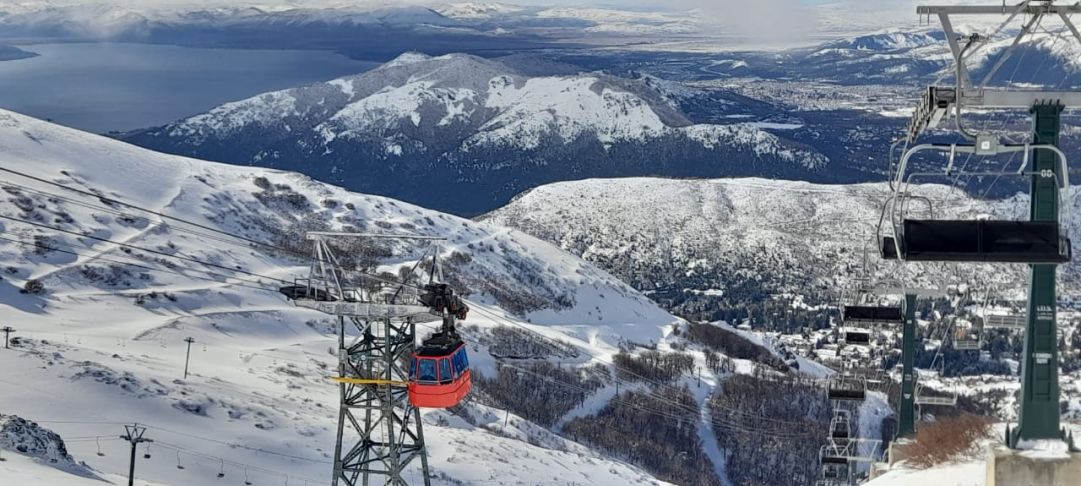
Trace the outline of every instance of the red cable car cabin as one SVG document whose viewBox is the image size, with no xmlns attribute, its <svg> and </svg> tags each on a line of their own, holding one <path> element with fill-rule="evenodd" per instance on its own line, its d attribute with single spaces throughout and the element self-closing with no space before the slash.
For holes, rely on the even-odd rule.
<svg viewBox="0 0 1081 486">
<path fill-rule="evenodd" d="M 440 333 L 425 341 L 419 350 L 414 353 L 410 365 L 408 390 L 410 402 L 416 407 L 433 408 L 448 408 L 456 406 L 467 396 L 471 389 L 471 373 L 468 366 L 468 358 L 464 342 L 455 336 Z"/>
</svg>

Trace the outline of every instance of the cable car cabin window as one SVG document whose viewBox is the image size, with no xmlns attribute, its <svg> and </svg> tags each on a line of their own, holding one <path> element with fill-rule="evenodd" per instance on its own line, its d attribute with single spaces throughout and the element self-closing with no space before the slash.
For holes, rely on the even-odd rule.
<svg viewBox="0 0 1081 486">
<path fill-rule="evenodd" d="M 412 381 L 416 381 L 417 377 L 417 359 L 413 359 L 410 361 L 408 377 Z"/>
<path fill-rule="evenodd" d="M 418 381 L 423 382 L 437 382 L 436 364 L 435 360 L 429 359 L 419 360 L 419 374 Z"/>
<path fill-rule="evenodd" d="M 453 381 L 454 377 L 450 363 L 450 359 L 444 358 L 440 360 L 440 383 L 443 384 L 449 383 Z"/>
<path fill-rule="evenodd" d="M 465 361 L 465 354 L 464 347 L 460 347 L 454 354 L 452 357 L 452 363 L 454 367 L 455 375 L 459 376 L 464 373 L 467 367 Z"/>
</svg>

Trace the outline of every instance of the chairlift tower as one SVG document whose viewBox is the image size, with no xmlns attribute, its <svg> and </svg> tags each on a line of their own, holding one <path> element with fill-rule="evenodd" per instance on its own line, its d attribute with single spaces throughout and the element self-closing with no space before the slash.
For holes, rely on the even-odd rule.
<svg viewBox="0 0 1081 486">
<path fill-rule="evenodd" d="M 902 360 L 901 386 L 899 400 L 899 416 L 896 437 L 901 438 L 910 436 L 915 433 L 916 413 L 916 372 L 914 367 L 917 344 L 916 333 L 916 316 L 917 298 L 922 297 L 936 297 L 945 296 L 946 292 L 940 289 L 905 287 L 901 282 L 890 280 L 859 288 L 859 293 L 871 296 L 881 296 L 900 295 L 905 299 L 900 307 L 862 304 L 845 306 L 843 318 L 847 321 L 870 324 L 900 325 L 902 330 L 902 341 L 901 346 Z"/>
<path fill-rule="evenodd" d="M 420 411 L 410 403 L 408 396 L 408 363 L 415 346 L 416 324 L 442 319 L 420 303 L 416 287 L 365 274 L 349 272 L 342 268 L 329 242 L 363 239 L 407 239 L 436 242 L 444 238 L 321 232 L 311 232 L 305 237 L 314 244 L 314 257 L 308 278 L 297 279 L 296 285 L 281 290 L 299 306 L 330 314 L 337 318 L 339 364 L 337 381 L 340 388 L 340 407 L 337 428 L 332 486 L 407 485 L 408 469 L 419 459 L 419 484 L 430 486 L 430 480 Z"/>
<path fill-rule="evenodd" d="M 1057 4 L 1052 0 L 1026 0 L 1014 5 L 951 6 L 919 6 L 917 15 L 939 18 L 954 61 L 955 85 L 947 87 L 929 86 L 909 126 L 908 141 L 913 142 L 925 129 L 934 127 L 952 114 L 958 132 L 974 143 L 970 145 L 953 145 L 948 148 L 931 144 L 913 147 L 906 154 L 897 173 L 897 183 L 907 183 L 903 167 L 907 158 L 919 150 L 934 150 L 983 155 L 1024 152 L 1030 169 L 1020 173 L 1030 178 L 1030 219 L 1014 236 L 1027 237 L 1031 242 L 1046 243 L 1043 253 L 982 250 L 997 242 L 987 232 L 997 229 L 994 225 L 977 222 L 952 227 L 961 234 L 970 235 L 979 230 L 980 251 L 964 255 L 929 252 L 923 259 L 929 261 L 988 261 L 1026 263 L 1030 266 L 1028 315 L 1021 368 L 1021 398 L 1018 426 L 1008 432 L 1007 444 L 1015 448 L 1021 440 L 1064 439 L 1060 424 L 1056 314 L 1056 266 L 1070 259 L 1069 240 L 1061 241 L 1059 221 L 1060 207 L 1060 185 L 1069 191 L 1069 177 L 1065 156 L 1058 147 L 1061 114 L 1064 109 L 1081 107 L 1081 92 L 988 86 L 990 82 L 1025 37 L 1032 34 L 1043 18 L 1058 17 L 1076 41 L 1081 42 L 1081 34 L 1068 15 L 1081 13 L 1081 4 Z M 1020 17 L 1022 26 L 1011 45 L 993 58 L 994 62 L 978 82 L 974 82 L 967 65 L 975 53 L 986 45 L 987 38 L 976 35 L 961 37 L 953 29 L 952 16 L 991 16 L 1008 16 L 1003 26 Z M 1028 109 L 1033 119 L 1033 142 L 1022 145 L 1002 145 L 994 134 L 974 133 L 966 128 L 963 120 L 964 108 Z M 911 247 L 905 248 L 900 233 L 897 240 L 883 245 L 883 257 L 914 260 Z M 905 221 L 901 231 L 911 234 L 921 230 L 916 222 Z"/>
</svg>

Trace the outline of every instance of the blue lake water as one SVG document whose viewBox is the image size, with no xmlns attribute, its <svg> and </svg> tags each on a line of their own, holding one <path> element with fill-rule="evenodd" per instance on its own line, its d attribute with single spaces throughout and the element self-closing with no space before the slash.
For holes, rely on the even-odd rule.
<svg viewBox="0 0 1081 486">
<path fill-rule="evenodd" d="M 41 56 L 26 59 L 0 62 L 0 107 L 84 130 L 101 133 L 112 130 L 127 130 L 163 124 L 205 111 L 224 102 L 242 99 L 262 92 L 302 85 L 366 71 L 379 64 L 372 62 L 353 60 L 337 53 L 325 51 L 220 49 L 125 43 L 70 43 L 66 44 L 41 44 L 18 46 Z"/>
</svg>

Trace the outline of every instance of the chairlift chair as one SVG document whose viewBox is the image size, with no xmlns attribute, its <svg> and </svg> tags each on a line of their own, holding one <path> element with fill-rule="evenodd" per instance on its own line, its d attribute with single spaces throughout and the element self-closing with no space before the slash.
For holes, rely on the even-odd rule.
<svg viewBox="0 0 1081 486">
<path fill-rule="evenodd" d="M 982 334 L 974 324 L 964 327 L 957 326 L 955 321 L 954 330 L 953 343 L 956 350 L 966 351 L 967 350 L 980 350 L 982 343 Z"/>
<path fill-rule="evenodd" d="M 841 338 L 844 344 L 867 345 L 870 343 L 871 333 L 865 329 L 844 327 L 841 333 Z"/>
<path fill-rule="evenodd" d="M 984 327 L 990 329 L 1024 329 L 1027 325 L 1028 320 L 1026 315 L 1001 315 L 993 314 L 984 316 Z"/>
<path fill-rule="evenodd" d="M 918 384 L 917 383 L 915 397 L 915 404 L 922 406 L 938 406 L 953 407 L 957 405 L 958 397 L 956 392 L 944 395 L 932 394 L 927 393 L 928 388 Z"/>
<path fill-rule="evenodd" d="M 829 381 L 827 387 L 827 396 L 829 400 L 844 401 L 863 401 L 866 397 L 866 385 L 861 377 L 856 376 L 850 373 L 839 373 L 832 376 Z"/>
<path fill-rule="evenodd" d="M 843 464 L 828 464 L 821 464 L 821 469 L 819 483 L 829 486 L 842 486 L 848 484 L 849 469 L 847 463 Z"/>
<path fill-rule="evenodd" d="M 843 311 L 843 322 L 847 323 L 867 325 L 868 324 L 899 324 L 903 322 L 903 314 L 902 309 L 898 306 L 858 305 L 845 305 Z"/>
<path fill-rule="evenodd" d="M 906 151 L 898 166 L 889 216 L 894 235 L 881 237 L 881 256 L 885 259 L 909 261 L 1019 263 L 1038 264 L 1060 264 L 1072 260 L 1071 245 L 1066 230 L 1056 221 L 968 220 L 940 220 L 910 217 L 911 200 L 922 200 L 930 207 L 930 200 L 911 194 L 910 189 L 913 177 L 936 176 L 994 176 L 1056 177 L 1056 183 L 1061 187 L 1061 201 L 1057 206 L 1058 211 L 1067 211 L 1064 221 L 1070 221 L 1068 213 L 1072 204 L 1070 196 L 1069 175 L 1064 153 L 1056 147 L 1047 144 L 999 145 L 995 142 L 983 140 L 988 146 L 963 144 L 920 144 Z M 1015 172 L 972 172 L 954 170 L 954 158 L 957 153 L 991 155 L 1024 151 L 1024 160 L 1020 169 Z M 949 152 L 949 163 L 945 172 L 906 174 L 905 169 L 910 158 L 916 153 L 929 150 Z M 1055 153 L 1060 167 L 1057 176 L 1054 171 L 1026 172 L 1030 150 L 1048 150 Z"/>
<path fill-rule="evenodd" d="M 842 311 L 842 321 L 841 338 L 844 344 L 868 345 L 871 341 L 871 328 L 877 325 L 901 323 L 902 314 L 899 307 L 877 305 L 865 301 L 867 295 L 862 287 L 856 291 L 858 295 L 852 305 L 844 305 Z"/>
<path fill-rule="evenodd" d="M 819 461 L 821 465 L 843 465 L 847 466 L 849 462 L 849 454 L 847 444 L 843 445 L 832 443 L 820 446 L 819 457 Z"/>
<path fill-rule="evenodd" d="M 846 410 L 834 410 L 834 414 L 830 423 L 830 438 L 831 442 L 846 441 L 851 438 L 851 426 L 850 413 Z"/>
</svg>

